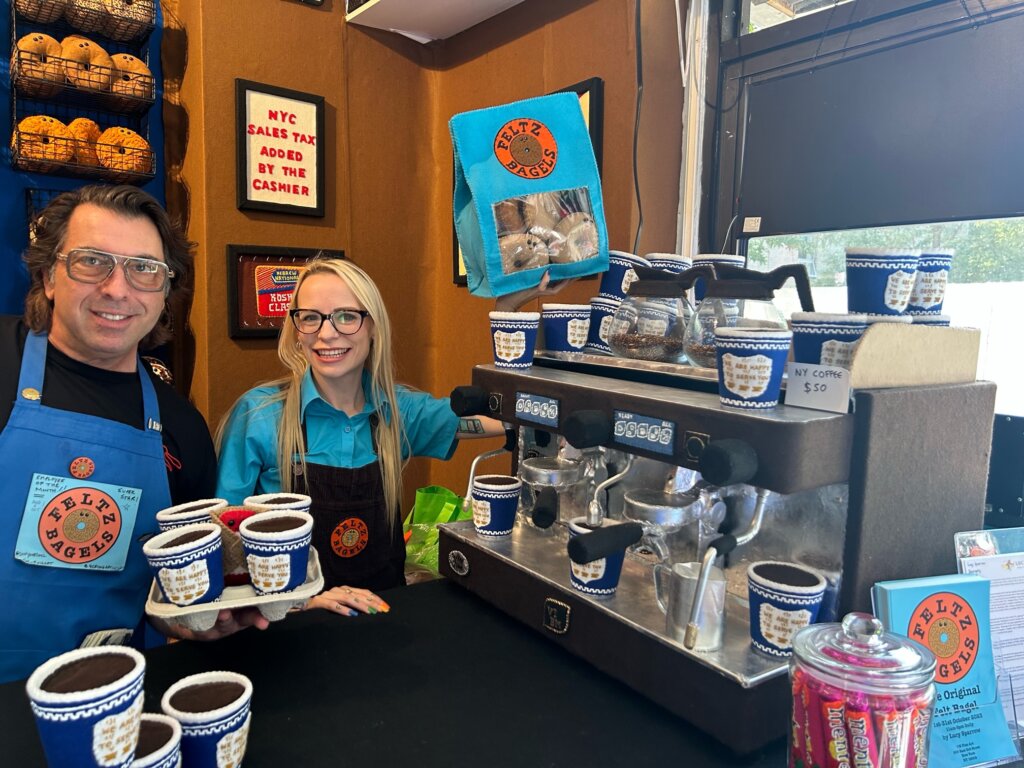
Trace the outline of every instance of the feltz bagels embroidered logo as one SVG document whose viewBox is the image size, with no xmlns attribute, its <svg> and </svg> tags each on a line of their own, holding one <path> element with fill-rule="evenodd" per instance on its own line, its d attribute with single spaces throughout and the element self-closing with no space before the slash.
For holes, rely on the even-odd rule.
<svg viewBox="0 0 1024 768">
<path fill-rule="evenodd" d="M 550 130 L 542 122 L 529 118 L 517 118 L 506 123 L 498 132 L 494 140 L 494 154 L 504 168 L 517 176 L 528 179 L 539 179 L 548 176 L 556 166 L 558 153 L 556 140 Z"/>
<path fill-rule="evenodd" d="M 38 523 L 38 536 L 43 547 L 56 559 L 66 563 L 90 562 L 104 555 L 116 541 L 121 532 L 122 524 L 122 513 L 116 501 L 102 490 L 86 487 L 77 487 L 58 494 L 47 503 Z"/>
<path fill-rule="evenodd" d="M 360 518 L 352 517 L 344 520 L 336 526 L 331 535 L 331 549 L 340 557 L 349 558 L 359 554 L 368 544 L 368 528 L 365 522 Z"/>
<path fill-rule="evenodd" d="M 89 457 L 81 456 L 72 461 L 69 468 L 70 474 L 74 477 L 80 479 L 85 479 L 92 475 L 95 469 L 95 463 Z"/>
<path fill-rule="evenodd" d="M 933 594 L 924 599 L 913 612 L 907 630 L 907 636 L 927 646 L 936 656 L 936 682 L 943 684 L 955 683 L 964 677 L 973 667 L 978 647 L 979 631 L 975 612 L 968 602 L 956 594 L 943 592 Z"/>
</svg>

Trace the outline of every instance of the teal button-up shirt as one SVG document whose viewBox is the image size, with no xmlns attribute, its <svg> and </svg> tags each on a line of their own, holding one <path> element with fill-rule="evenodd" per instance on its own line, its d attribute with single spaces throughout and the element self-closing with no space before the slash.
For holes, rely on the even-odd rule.
<svg viewBox="0 0 1024 768">
<path fill-rule="evenodd" d="M 277 390 L 274 386 L 261 386 L 248 391 L 236 405 L 225 428 L 221 446 L 216 496 L 240 505 L 247 496 L 281 491 L 281 481 L 277 463 L 277 428 L 282 408 L 281 401 L 267 404 Z M 370 417 L 378 409 L 386 419 L 387 403 L 380 409 L 371 399 L 368 373 L 363 373 L 363 386 L 366 403 L 360 413 L 350 416 L 334 408 L 319 395 L 310 373 L 307 369 L 301 388 L 301 408 L 306 427 L 308 462 L 336 467 L 357 468 L 376 461 Z M 399 386 L 396 390 L 397 403 L 408 440 L 405 457 L 418 456 L 446 459 L 454 452 L 458 418 L 451 410 L 449 401 Z"/>
</svg>

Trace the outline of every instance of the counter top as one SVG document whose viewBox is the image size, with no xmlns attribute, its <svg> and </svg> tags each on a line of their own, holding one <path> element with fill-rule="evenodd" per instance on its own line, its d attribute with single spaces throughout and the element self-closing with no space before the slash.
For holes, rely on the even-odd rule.
<svg viewBox="0 0 1024 768">
<path fill-rule="evenodd" d="M 773 768 L 786 764 L 784 742 L 741 759 L 707 736 L 458 586 L 442 580 L 384 592 L 392 612 L 348 619 L 318 611 L 294 614 L 263 632 L 249 630 L 215 643 L 182 642 L 146 652 L 146 711 L 159 711 L 159 697 L 177 678 L 204 670 L 231 669 L 248 675 L 254 683 L 253 718 L 244 768 L 414 765 L 418 768 L 464 766 L 527 768 L 684 765 L 690 768 L 739 766 Z M 28 768 L 45 765 L 22 681 L 0 685 L 0 750 L 5 764 Z"/>
</svg>

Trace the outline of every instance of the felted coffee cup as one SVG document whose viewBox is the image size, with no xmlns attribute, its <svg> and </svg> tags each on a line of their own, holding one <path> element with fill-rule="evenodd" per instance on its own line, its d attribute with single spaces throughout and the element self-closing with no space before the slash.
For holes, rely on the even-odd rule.
<svg viewBox="0 0 1024 768">
<path fill-rule="evenodd" d="M 471 489 L 471 499 L 474 525 L 478 535 L 491 538 L 509 535 L 513 529 L 518 508 L 522 486 L 521 480 L 515 476 L 491 474 L 473 477 Z"/>
<path fill-rule="evenodd" d="M 848 312 L 887 315 L 900 315 L 906 310 L 914 285 L 919 256 L 919 251 L 892 249 L 846 248 L 846 275 Z"/>
<path fill-rule="evenodd" d="M 279 510 L 258 513 L 242 521 L 239 530 L 251 583 L 258 594 L 272 594 L 290 591 L 302 585 L 306 579 L 313 518 L 307 513 L 288 510 Z"/>
<path fill-rule="evenodd" d="M 836 366 L 849 369 L 853 353 L 857 343 L 867 328 L 867 317 L 863 314 L 840 314 L 801 312 L 796 312 L 790 317 L 793 335 L 793 358 L 795 362 Z"/>
<path fill-rule="evenodd" d="M 182 607 L 195 604 L 210 602 L 220 597 L 224 587 L 224 574 L 222 556 L 220 527 L 213 522 L 190 524 L 159 533 L 143 543 L 143 551 L 164 598 L 169 602 Z"/>
<path fill-rule="evenodd" d="M 710 266 L 716 269 L 721 266 L 739 267 L 741 268 L 745 266 L 746 261 L 745 257 L 734 254 L 698 254 L 693 257 L 693 267 Z M 706 283 L 703 277 L 695 279 L 694 286 L 694 291 L 695 303 L 700 302 L 704 297 Z"/>
<path fill-rule="evenodd" d="M 624 299 L 630 286 L 637 278 L 635 266 L 651 267 L 650 263 L 644 258 L 631 253 L 612 250 L 609 254 L 609 268 L 601 277 L 599 292 L 599 296 L 619 303 Z"/>
<path fill-rule="evenodd" d="M 243 506 L 257 511 L 286 510 L 308 512 L 311 505 L 311 499 L 308 495 L 295 493 L 275 492 L 249 496 L 243 502 Z"/>
<path fill-rule="evenodd" d="M 793 333 L 787 330 L 776 330 L 717 327 L 715 331 L 715 340 L 720 400 L 723 405 L 736 408 L 758 410 L 772 408 L 779 403 L 781 383 Z"/>
<path fill-rule="evenodd" d="M 245 753 L 251 716 L 250 708 L 253 689 L 251 681 L 244 675 L 227 671 L 213 671 L 188 676 L 174 683 L 163 695 L 160 706 L 163 712 L 177 720 L 181 727 L 181 752 L 183 764 L 189 768 L 222 768 L 226 766 L 240 766 Z"/>
<path fill-rule="evenodd" d="M 609 342 L 612 330 L 612 322 L 621 301 L 599 296 L 591 299 L 591 310 L 587 341 L 584 351 L 588 353 L 605 354 L 613 354 Z"/>
<path fill-rule="evenodd" d="M 50 659 L 38 667 L 28 678 L 26 689 L 48 765 L 53 768 L 128 768 L 134 759 L 143 705 L 143 680 L 146 659 L 136 650 L 119 646 L 100 646 L 73 650 Z"/>
<path fill-rule="evenodd" d="M 605 597 L 613 595 L 617 588 L 625 555 L 625 548 L 615 550 L 606 556 L 583 563 L 569 558 L 571 587 L 586 594 Z M 585 517 L 575 517 L 569 521 L 569 533 L 570 537 L 589 533 L 595 529 L 587 526 Z M 615 524 L 609 520 L 605 524 Z"/>
<path fill-rule="evenodd" d="M 491 311 L 489 315 L 494 364 L 500 368 L 518 370 L 526 369 L 532 367 L 540 320 L 540 312 L 507 312 Z"/>
<path fill-rule="evenodd" d="M 165 531 L 188 524 L 211 521 L 215 512 L 228 506 L 227 499 L 204 499 L 173 506 L 156 512 L 156 521 L 161 531 Z"/>
<path fill-rule="evenodd" d="M 669 272 L 673 274 L 678 274 L 690 268 L 692 263 L 690 258 L 679 254 L 659 253 L 649 253 L 644 256 L 652 268 L 658 269 Z"/>
<path fill-rule="evenodd" d="M 751 642 L 756 649 L 769 655 L 779 657 L 789 656 L 792 651 L 792 637 L 800 629 L 816 621 L 822 603 L 827 583 L 821 573 L 809 567 L 794 563 L 771 561 L 760 561 L 751 564 L 747 571 Z"/>
<path fill-rule="evenodd" d="M 581 352 L 586 344 L 589 330 L 591 310 L 590 305 L 565 304 L 543 304 L 541 308 L 541 324 L 543 329 L 544 349 L 553 352 Z"/>
<path fill-rule="evenodd" d="M 919 258 L 913 288 L 905 311 L 912 315 L 941 315 L 943 303 L 954 253 L 950 251 L 940 252 L 922 253 Z"/>
<path fill-rule="evenodd" d="M 152 713 L 143 713 L 141 717 L 138 742 L 131 768 L 180 768 L 181 764 L 180 746 L 181 742 L 181 727 L 177 720 L 167 715 Z"/>
</svg>

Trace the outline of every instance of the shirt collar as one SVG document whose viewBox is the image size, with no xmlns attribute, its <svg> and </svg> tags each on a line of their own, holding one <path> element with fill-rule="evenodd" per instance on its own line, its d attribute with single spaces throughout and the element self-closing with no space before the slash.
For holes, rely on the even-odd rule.
<svg viewBox="0 0 1024 768">
<path fill-rule="evenodd" d="M 301 388 L 300 416 L 304 421 L 307 407 L 314 401 L 320 401 L 328 407 L 333 408 L 320 394 L 313 379 L 311 368 L 307 368 L 302 379 Z M 376 410 L 376 406 L 372 401 L 372 389 L 369 371 L 363 369 L 361 376 L 361 383 L 364 395 L 364 406 L 360 414 L 370 414 Z"/>
</svg>

